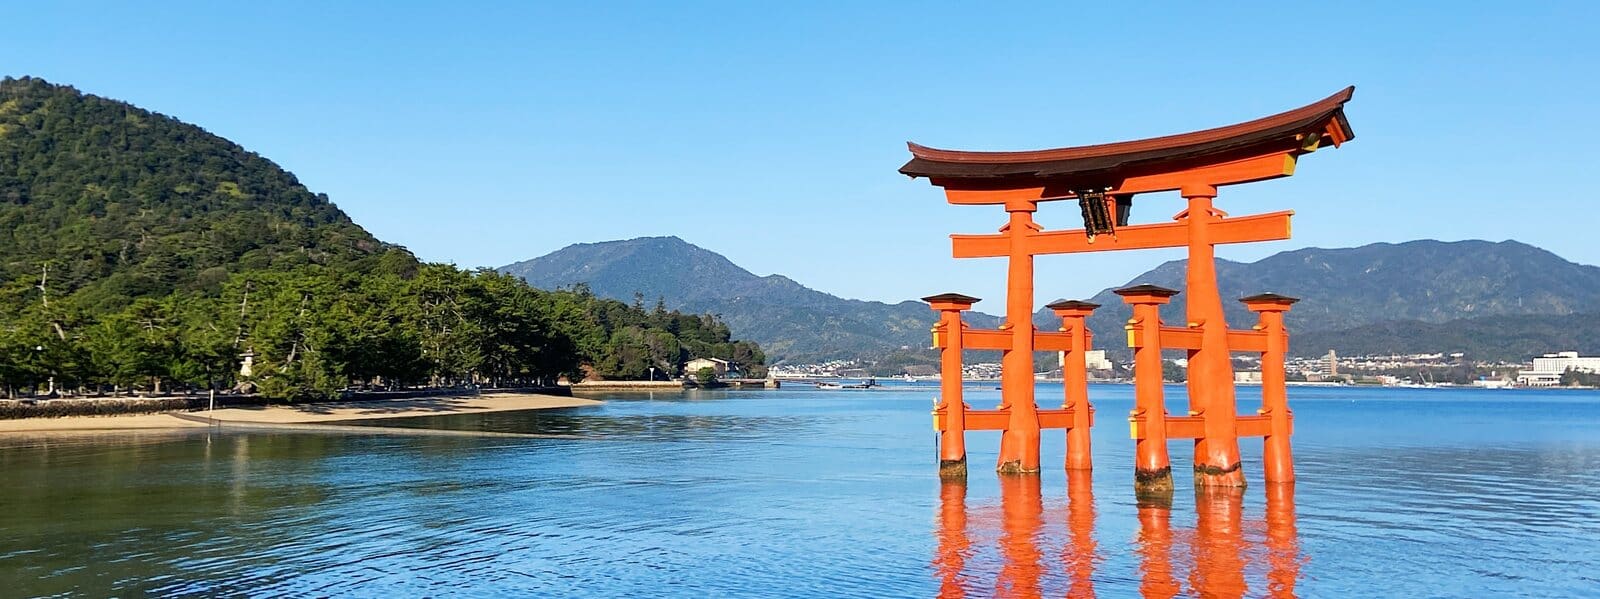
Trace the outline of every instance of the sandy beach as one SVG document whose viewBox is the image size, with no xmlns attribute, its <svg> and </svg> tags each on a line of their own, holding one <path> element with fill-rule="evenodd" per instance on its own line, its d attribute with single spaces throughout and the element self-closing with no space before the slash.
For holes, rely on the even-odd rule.
<svg viewBox="0 0 1600 599">
<path fill-rule="evenodd" d="M 182 429 L 209 426 L 208 417 L 224 424 L 313 424 L 355 420 L 580 407 L 602 404 L 597 400 L 539 394 L 497 394 L 492 395 L 443 396 L 379 401 L 312 403 L 305 404 L 226 408 L 213 411 L 177 412 L 150 414 L 0 420 L 0 433 Z"/>
</svg>

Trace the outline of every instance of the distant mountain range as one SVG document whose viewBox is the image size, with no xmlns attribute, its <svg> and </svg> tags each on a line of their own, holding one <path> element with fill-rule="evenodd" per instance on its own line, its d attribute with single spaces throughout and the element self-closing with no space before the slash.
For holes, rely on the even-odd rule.
<svg viewBox="0 0 1600 599">
<path fill-rule="evenodd" d="M 876 356 L 903 348 L 922 348 L 929 344 L 930 307 L 916 300 L 894 304 L 846 299 L 814 290 L 781 275 L 758 276 L 736 265 L 723 256 L 673 237 L 649 237 L 636 239 L 572 245 L 545 256 L 501 267 L 499 271 L 521 277 L 536 288 L 554 289 L 586 284 L 596 295 L 649 304 L 662 298 L 670 308 L 719 314 L 739 338 L 756 340 L 771 359 L 797 362 Z"/>
<path fill-rule="evenodd" d="M 1593 313 L 1600 304 L 1600 267 L 1572 263 L 1544 250 L 1516 241 L 1419 241 L 1335 249 L 1309 248 L 1283 252 L 1250 264 L 1221 260 L 1217 264 L 1219 286 L 1226 299 L 1270 291 L 1303 298 L 1290 314 L 1293 353 L 1311 355 L 1334 349 L 1344 353 L 1380 353 L 1388 351 L 1464 351 L 1477 357 L 1519 359 L 1533 353 L 1582 346 L 1581 326 L 1559 326 L 1563 320 L 1594 323 Z M 903 348 L 925 348 L 933 315 L 924 303 L 909 300 L 895 304 L 844 299 L 816 291 L 780 275 L 757 276 L 717 254 L 670 236 L 568 246 L 549 255 L 500 268 L 544 289 L 586 284 L 598 295 L 622 299 L 664 300 L 669 307 L 721 314 L 737 335 L 758 341 L 775 358 L 793 362 L 872 357 Z M 1129 310 L 1109 288 L 1089 299 L 1103 306 L 1089 322 L 1102 340 L 1116 340 Z M 1128 281 L 1184 289 L 1184 260 L 1165 263 Z M 1256 319 L 1239 304 L 1229 301 L 1229 322 L 1241 329 Z M 1183 322 L 1183 294 L 1162 312 L 1169 323 Z M 1043 309 L 1034 318 L 1040 326 L 1055 327 L 1055 318 Z M 993 326 L 995 316 L 973 314 L 974 325 Z M 1119 346 L 1101 341 L 1108 350 Z"/>
<path fill-rule="evenodd" d="M 1292 310 L 1290 324 L 1299 331 L 1341 330 L 1379 322 L 1405 320 L 1438 323 L 1459 319 L 1517 314 L 1561 315 L 1594 310 L 1600 303 L 1600 267 L 1575 264 L 1539 248 L 1514 241 L 1496 243 L 1476 240 L 1455 242 L 1423 240 L 1397 244 L 1381 243 L 1338 249 L 1309 248 L 1282 252 L 1252 263 L 1217 260 L 1218 285 L 1225 299 L 1270 291 L 1303 298 Z M 1183 290 L 1187 261 L 1176 259 L 1130 280 Z M 1094 324 L 1105 326 L 1125 321 L 1129 313 L 1118 296 L 1107 289 L 1090 300 L 1103 305 Z M 1241 304 L 1228 301 L 1229 321 L 1237 326 L 1255 319 Z M 1179 294 L 1164 311 L 1166 321 L 1181 322 L 1185 297 Z"/>
</svg>

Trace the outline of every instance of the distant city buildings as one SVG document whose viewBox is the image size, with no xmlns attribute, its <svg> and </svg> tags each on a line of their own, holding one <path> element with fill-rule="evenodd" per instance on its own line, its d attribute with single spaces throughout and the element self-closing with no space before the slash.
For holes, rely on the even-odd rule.
<svg viewBox="0 0 1600 599">
<path fill-rule="evenodd" d="M 1532 360 L 1531 368 L 1520 372 L 1516 379 L 1518 385 L 1537 387 L 1557 386 L 1561 383 L 1562 375 L 1570 370 L 1589 373 L 1600 373 L 1600 357 L 1591 356 L 1587 357 L 1579 356 L 1577 351 L 1564 351 L 1542 355 Z"/>
<path fill-rule="evenodd" d="M 1112 370 L 1113 366 L 1112 362 L 1106 358 L 1106 350 L 1090 350 L 1085 353 L 1086 368 L 1089 370 Z"/>
<path fill-rule="evenodd" d="M 1572 371 L 1600 377 L 1600 356 L 1581 356 L 1575 351 L 1556 352 L 1533 358 L 1531 366 L 1527 363 L 1467 360 L 1460 352 L 1345 357 L 1330 351 L 1321 356 L 1292 358 L 1284 365 L 1291 384 L 1341 384 L 1412 387 L 1429 387 L 1441 385 L 1469 385 L 1482 388 L 1549 387 L 1562 385 L 1564 373 Z M 773 366 L 770 371 L 776 378 L 862 378 L 871 376 L 869 361 L 831 361 L 819 364 Z M 1091 380 L 1116 380 L 1121 373 L 1103 350 L 1091 350 L 1085 357 Z M 1241 356 L 1234 359 L 1235 382 L 1243 384 L 1260 384 L 1260 362 L 1249 356 Z M 998 380 L 1001 370 L 999 363 L 964 363 L 962 376 L 969 380 Z M 937 376 L 937 366 L 919 364 L 904 366 L 905 373 L 915 377 Z M 1037 377 L 1052 380 L 1059 379 L 1062 373 L 1058 370 L 1036 373 Z M 1182 368 L 1188 360 L 1177 358 L 1168 361 Z"/>
</svg>

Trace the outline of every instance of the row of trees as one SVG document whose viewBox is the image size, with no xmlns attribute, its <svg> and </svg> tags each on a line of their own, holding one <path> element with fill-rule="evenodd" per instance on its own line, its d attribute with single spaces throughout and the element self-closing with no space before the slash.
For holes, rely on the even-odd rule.
<svg viewBox="0 0 1600 599">
<path fill-rule="evenodd" d="M 9 397 L 19 392 L 98 393 L 136 390 L 154 392 L 255 386 L 266 396 L 288 400 L 329 397 L 351 387 L 547 384 L 564 377 L 644 378 L 652 366 L 665 375 L 679 375 L 682 363 L 696 357 L 718 357 L 759 369 L 765 358 L 754 343 L 733 341 L 725 325 L 711 316 L 682 314 L 657 305 L 654 310 L 596 297 L 585 289 L 546 291 L 531 288 L 517 278 L 488 270 L 466 271 L 432 263 L 394 272 L 361 272 L 317 266 L 227 276 L 214 291 L 176 291 L 161 297 L 141 297 L 109 309 L 95 296 L 52 297 L 48 277 L 0 284 L 0 381 Z M 252 356 L 251 375 L 240 376 L 241 356 Z"/>
<path fill-rule="evenodd" d="M 1600 373 L 1584 371 L 1570 368 L 1563 372 L 1560 378 L 1560 384 L 1564 386 L 1575 386 L 1600 387 Z"/>
</svg>

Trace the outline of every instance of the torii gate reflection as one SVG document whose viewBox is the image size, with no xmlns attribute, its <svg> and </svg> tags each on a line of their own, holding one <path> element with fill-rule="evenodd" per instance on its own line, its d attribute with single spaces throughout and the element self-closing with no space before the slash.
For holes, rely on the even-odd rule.
<svg viewBox="0 0 1600 599">
<path fill-rule="evenodd" d="M 1065 572 L 1068 597 L 1095 597 L 1096 568 L 1105 560 L 1105 550 L 1095 538 L 1096 509 L 1088 472 L 1068 477 L 1066 514 L 1053 514 L 1045 509 L 1039 477 L 1001 477 L 999 506 L 967 506 L 965 480 L 945 479 L 941 485 L 936 554 L 933 564 L 940 582 L 940 597 L 992 596 L 1023 597 L 1042 596 L 1042 579 Z M 1252 593 L 1245 566 L 1253 561 L 1266 563 L 1264 594 L 1259 587 L 1254 593 L 1272 597 L 1293 597 L 1304 559 L 1299 550 L 1293 484 L 1268 485 L 1264 518 L 1255 521 L 1245 520 L 1240 488 L 1196 488 L 1196 525 L 1189 530 L 1171 528 L 1171 494 L 1140 495 L 1138 506 L 1139 531 L 1132 545 L 1140 564 L 1140 593 L 1146 597 L 1204 596 L 1209 597 L 1241 597 Z M 991 573 L 976 573 L 972 557 L 986 549 L 972 539 L 993 536 L 1000 565 Z M 1067 536 L 1056 557 L 1042 544 L 1044 527 L 1065 520 Z"/>
</svg>

